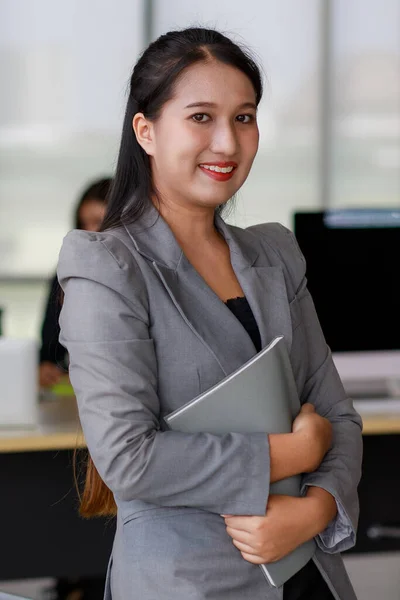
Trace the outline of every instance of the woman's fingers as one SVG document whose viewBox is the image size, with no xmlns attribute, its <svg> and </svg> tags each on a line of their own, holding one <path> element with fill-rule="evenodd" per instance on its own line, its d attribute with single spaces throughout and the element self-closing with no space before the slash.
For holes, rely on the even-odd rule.
<svg viewBox="0 0 400 600">
<path fill-rule="evenodd" d="M 246 544 L 251 545 L 251 540 L 253 536 L 250 533 L 243 530 L 234 529 L 230 527 L 226 527 L 226 530 L 228 534 L 231 538 L 235 540 Z"/>
<path fill-rule="evenodd" d="M 250 546 L 235 539 L 231 539 L 236 548 L 238 548 L 240 551 L 253 556 L 257 556 L 257 551 L 253 548 Z"/>
<path fill-rule="evenodd" d="M 263 564 L 266 562 L 263 558 L 259 556 L 253 555 L 243 552 L 241 552 L 243 558 L 248 562 L 258 565 Z"/>
<path fill-rule="evenodd" d="M 263 521 L 265 517 L 257 516 L 250 516 L 246 515 L 244 516 L 234 516 L 225 518 L 225 522 L 226 526 L 236 530 L 239 530 L 251 532 L 256 530 Z"/>
</svg>

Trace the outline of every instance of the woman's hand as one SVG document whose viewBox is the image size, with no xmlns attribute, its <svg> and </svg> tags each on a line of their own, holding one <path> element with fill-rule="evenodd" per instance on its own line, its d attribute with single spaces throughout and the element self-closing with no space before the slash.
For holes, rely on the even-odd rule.
<svg viewBox="0 0 400 600">
<path fill-rule="evenodd" d="M 313 532 L 309 525 L 310 518 L 306 519 L 307 498 L 297 498 L 281 495 L 270 495 L 265 516 L 225 516 L 226 530 L 236 547 L 241 553 L 244 559 L 254 564 L 259 564 L 275 562 L 288 554 L 304 542 L 313 537 Z"/>
<path fill-rule="evenodd" d="M 281 495 L 269 495 L 266 516 L 224 516 L 227 532 L 245 560 L 254 564 L 260 564 L 274 562 L 284 557 L 300 545 L 321 533 L 336 514 L 336 503 L 333 497 L 322 488 L 309 488 L 310 495 L 300 498 Z"/>
<path fill-rule="evenodd" d="M 40 364 L 39 369 L 39 387 L 50 387 L 59 383 L 64 374 L 62 370 L 58 368 L 55 364 L 48 361 L 45 361 Z"/>
<path fill-rule="evenodd" d="M 328 450 L 331 446 L 332 442 L 332 426 L 329 420 L 317 414 L 313 405 L 309 403 L 305 403 L 302 407 L 292 426 L 292 431 L 295 435 L 303 449 L 306 462 L 303 472 L 312 472 L 318 468 Z"/>
</svg>

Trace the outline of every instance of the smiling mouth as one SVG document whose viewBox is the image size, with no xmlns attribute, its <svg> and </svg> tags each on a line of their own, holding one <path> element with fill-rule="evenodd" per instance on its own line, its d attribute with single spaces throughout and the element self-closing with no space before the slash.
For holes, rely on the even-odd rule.
<svg viewBox="0 0 400 600">
<path fill-rule="evenodd" d="M 229 180 L 232 176 L 237 167 L 237 163 L 221 163 L 217 164 L 207 163 L 203 163 L 198 166 L 204 173 L 213 179 L 219 181 L 225 181 Z"/>
<path fill-rule="evenodd" d="M 199 164 L 200 167 L 213 172 L 224 173 L 231 173 L 235 168 L 235 166 L 231 166 L 221 167 L 217 165 L 209 165 Z"/>
</svg>

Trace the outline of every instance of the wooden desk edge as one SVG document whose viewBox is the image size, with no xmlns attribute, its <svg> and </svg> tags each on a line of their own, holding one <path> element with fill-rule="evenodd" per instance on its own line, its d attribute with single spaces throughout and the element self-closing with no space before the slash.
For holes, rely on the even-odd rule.
<svg viewBox="0 0 400 600">
<path fill-rule="evenodd" d="M 400 434 L 400 414 L 395 414 L 391 415 L 366 415 L 362 416 L 363 424 L 363 435 L 377 435 L 396 434 Z"/>
<path fill-rule="evenodd" d="M 60 450 L 80 448 L 85 448 L 86 446 L 82 432 L 78 431 L 57 432 L 40 435 L 34 434 L 17 435 L 9 438 L 0 436 L 0 453 L 9 453 Z M 363 417 L 363 435 L 381 435 L 400 434 L 400 414 L 394 414 L 392 415 L 369 415 Z"/>
<path fill-rule="evenodd" d="M 60 450 L 80 448 L 86 447 L 82 432 L 58 432 L 49 434 L 17 436 L 8 438 L 0 436 L 0 453 L 9 453 Z"/>
</svg>

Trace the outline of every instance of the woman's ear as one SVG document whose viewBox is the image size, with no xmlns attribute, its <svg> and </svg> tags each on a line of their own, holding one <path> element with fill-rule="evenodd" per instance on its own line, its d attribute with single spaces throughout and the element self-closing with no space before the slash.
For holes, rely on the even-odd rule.
<svg viewBox="0 0 400 600">
<path fill-rule="evenodd" d="M 142 113 L 136 113 L 133 118 L 132 123 L 132 127 L 136 136 L 138 143 L 149 156 L 153 155 L 154 135 L 154 130 L 152 122 L 147 119 Z"/>
</svg>

